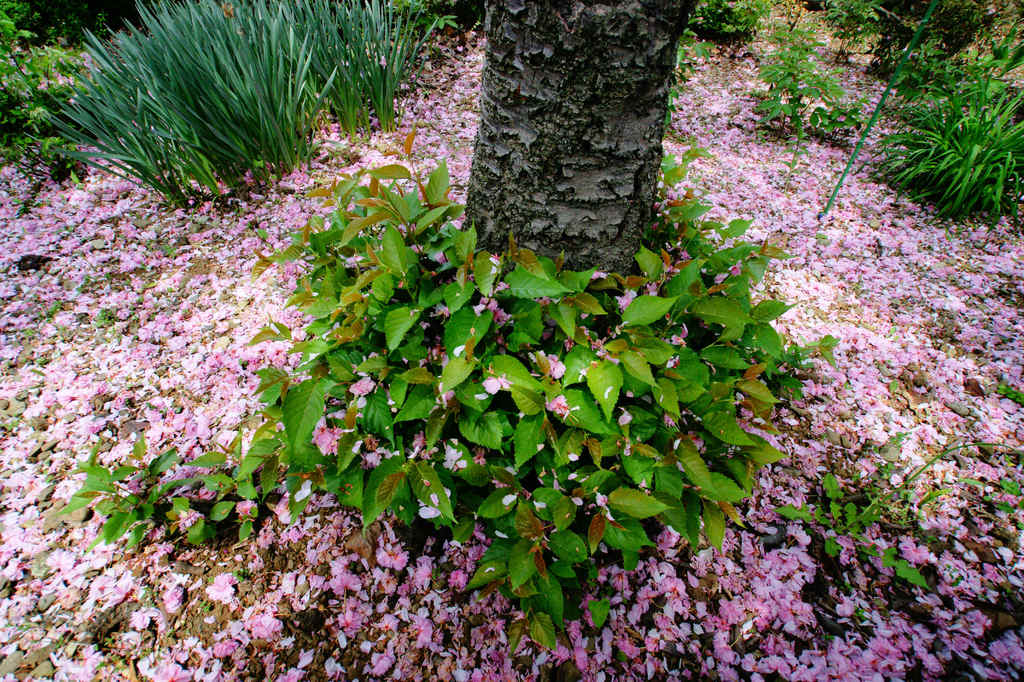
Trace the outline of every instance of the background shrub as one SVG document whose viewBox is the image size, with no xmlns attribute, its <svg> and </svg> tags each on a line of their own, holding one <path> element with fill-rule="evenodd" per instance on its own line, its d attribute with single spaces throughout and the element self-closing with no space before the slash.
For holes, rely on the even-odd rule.
<svg viewBox="0 0 1024 682">
<path fill-rule="evenodd" d="M 395 127 L 397 88 L 406 80 L 423 39 L 414 32 L 411 22 L 384 2 L 305 0 L 296 3 L 256 0 L 235 6 L 213 0 L 139 7 L 142 27 L 119 33 L 108 44 L 89 33 L 86 41 L 92 62 L 88 77 L 79 85 L 59 127 L 69 141 L 91 149 L 78 155 L 87 161 L 107 163 L 116 172 L 135 178 L 179 202 L 198 191 L 219 194 L 222 183 L 235 184 L 249 174 L 260 177 L 290 169 L 310 157 L 313 135 L 323 109 L 332 109 L 347 130 L 369 126 L 371 110 L 385 130 Z"/>
<path fill-rule="evenodd" d="M 463 29 L 470 29 L 477 25 L 482 24 L 485 18 L 485 0 L 392 0 L 392 3 L 400 9 L 407 11 L 411 14 L 420 16 L 431 22 L 447 17 L 456 26 Z"/>
<path fill-rule="evenodd" d="M 905 124 L 902 130 L 884 141 L 883 170 L 894 184 L 906 191 L 916 200 L 933 202 L 941 215 L 959 217 L 972 213 L 987 212 L 994 218 L 1007 213 L 1017 216 L 1024 182 L 1024 122 L 1021 117 L 1024 94 L 1012 84 L 1011 73 L 1024 65 L 1024 45 L 1012 34 L 993 46 L 990 54 L 980 56 L 975 54 L 957 69 L 946 72 L 945 77 L 926 87 L 921 95 L 904 107 Z"/>
<path fill-rule="evenodd" d="M 32 34 L 20 29 L 4 12 L 0 11 L 0 156 L 9 159 L 20 159 L 26 157 L 33 162 L 39 162 L 58 178 L 70 168 L 68 160 L 56 151 L 60 141 L 53 124 L 53 116 L 68 101 L 80 63 L 78 56 L 69 50 L 54 46 L 34 46 L 27 44 Z"/>
<path fill-rule="evenodd" d="M 701 39 L 728 44 L 745 43 L 753 38 L 762 20 L 769 14 L 771 6 L 768 0 L 702 0 L 696 6 L 691 16 L 688 27 Z"/>
<path fill-rule="evenodd" d="M 798 28 L 780 28 L 773 36 L 779 47 L 762 62 L 759 72 L 760 77 L 769 87 L 768 93 L 756 109 L 763 114 L 762 123 L 774 123 L 794 134 L 799 142 L 809 133 L 823 135 L 853 128 L 860 124 L 860 104 L 846 103 L 846 93 L 839 83 L 836 73 L 823 64 L 819 52 L 825 46 L 812 32 Z"/>
<path fill-rule="evenodd" d="M 922 54 L 933 56 L 930 62 L 945 60 L 957 54 L 972 44 L 987 39 L 1001 14 L 997 10 L 1001 10 L 1005 13 L 1016 11 L 1012 2 L 1004 3 L 995 7 L 987 0 L 941 0 L 929 20 L 921 50 Z M 873 50 L 875 70 L 885 75 L 892 73 L 902 53 L 908 45 L 931 0 L 881 0 L 875 31 L 878 35 Z"/>
<path fill-rule="evenodd" d="M 137 22 L 138 14 L 134 3 L 116 0 L 0 0 L 0 12 L 4 13 L 21 28 L 32 33 L 32 43 L 39 44 L 61 40 L 75 44 L 82 40 L 87 30 L 102 36 L 110 31 L 122 28 L 129 22 Z"/>
</svg>

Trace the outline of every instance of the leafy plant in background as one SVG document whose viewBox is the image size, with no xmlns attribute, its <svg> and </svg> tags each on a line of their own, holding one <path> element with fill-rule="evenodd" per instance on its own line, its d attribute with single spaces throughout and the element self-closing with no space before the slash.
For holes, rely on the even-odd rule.
<svg viewBox="0 0 1024 682">
<path fill-rule="evenodd" d="M 486 9 L 484 0 L 391 0 L 391 4 L 412 16 L 420 17 L 421 26 L 425 27 L 435 22 L 438 28 L 456 28 L 469 29 L 483 22 L 485 17 Z"/>
<path fill-rule="evenodd" d="M 826 0 L 824 17 L 826 23 L 840 42 L 839 56 L 847 55 L 864 47 L 866 43 L 872 42 L 877 33 L 882 0 Z"/>
<path fill-rule="evenodd" d="M 707 59 L 710 55 L 711 44 L 699 41 L 695 33 L 687 28 L 680 39 L 677 49 L 676 69 L 669 95 L 665 121 L 666 129 L 669 128 L 672 116 L 677 111 L 676 100 L 679 95 L 679 88 L 689 80 L 695 70 L 698 60 Z"/>
<path fill-rule="evenodd" d="M 1006 214 L 1018 215 L 1018 206 L 1024 184 L 1024 122 L 1019 118 L 1024 95 L 1007 81 L 1010 74 L 1024 64 L 1024 46 L 1013 34 L 992 46 L 991 55 L 974 57 L 961 69 L 961 80 L 948 79 L 926 88 L 925 94 L 905 108 L 905 123 L 901 130 L 883 141 L 882 170 L 892 182 L 916 200 L 934 203 L 941 216 L 956 217 L 983 212 L 995 217 Z"/>
<path fill-rule="evenodd" d="M 650 541 L 654 520 L 673 526 L 696 548 L 701 530 L 712 544 L 721 546 L 727 517 L 741 523 L 735 504 L 750 494 L 757 468 L 782 456 L 753 429 L 772 430 L 770 418 L 778 393 L 799 393 L 800 383 L 791 373 L 812 351 L 785 345 L 770 323 L 790 307 L 776 300 L 751 301 L 751 290 L 779 249 L 739 241 L 750 222 L 717 223 L 700 219 L 709 208 L 694 199 L 665 199 L 665 212 L 647 234 L 647 246 L 637 253 L 638 275 L 568 271 L 560 263 L 512 245 L 504 255 L 477 251 L 475 231 L 452 225 L 463 209 L 449 200 L 448 173 L 443 163 L 426 177 L 397 163 L 342 178 L 319 194 L 337 207 L 328 218 L 313 217 L 288 248 L 261 259 L 256 275 L 275 263 L 303 262 L 309 269 L 288 303 L 313 318 L 299 342 L 282 323 L 270 324 L 253 341 L 286 341 L 303 357 L 294 373 L 271 367 L 258 371 L 265 418 L 244 455 L 232 450 L 224 470 L 197 483 L 217 492 L 207 518 L 247 514 L 284 480 L 293 514 L 300 514 L 317 488 L 360 510 L 367 525 L 389 510 L 405 523 L 429 523 L 465 541 L 477 526 L 492 540 L 468 589 L 498 590 L 519 602 L 527 617 L 510 627 L 513 650 L 524 633 L 550 648 L 564 619 L 577 617 L 581 582 L 596 575 L 593 557 L 609 555 L 631 568 Z M 663 166 L 667 187 L 683 180 L 696 151 Z M 173 508 L 175 523 L 196 526 L 196 509 L 185 500 Z M 199 465 L 226 461 L 222 452 Z"/>
<path fill-rule="evenodd" d="M 73 83 L 79 68 L 78 61 L 71 51 L 54 46 L 34 47 L 26 44 L 33 34 L 18 28 L 12 19 L 0 10 L 0 153 L 7 158 L 26 158 L 29 164 L 44 167 L 54 176 L 60 177 L 70 170 L 70 163 L 55 150 L 59 142 L 52 124 L 52 115 L 61 108 L 71 95 Z"/>
<path fill-rule="evenodd" d="M 256 0 L 235 6 L 210 0 L 138 8 L 143 23 L 106 43 L 91 34 L 86 39 L 93 66 L 65 110 L 59 129 L 69 141 L 89 149 L 75 156 L 142 182 L 179 203 L 196 194 L 219 195 L 223 184 L 236 185 L 248 175 L 261 178 L 292 169 L 312 155 L 312 138 L 324 108 L 330 107 L 346 127 L 368 126 L 370 106 L 385 129 L 396 125 L 395 97 L 421 44 L 407 21 L 382 2 L 304 0 L 295 4 Z"/>
<path fill-rule="evenodd" d="M 770 88 L 756 109 L 763 114 L 762 123 L 773 124 L 792 132 L 799 144 L 809 132 L 822 135 L 855 128 L 861 124 L 860 103 L 850 104 L 845 103 L 846 95 L 835 74 L 821 63 L 819 52 L 825 45 L 806 29 L 779 29 L 773 37 L 780 47 L 760 66 L 759 76 Z"/>
<path fill-rule="evenodd" d="M 883 518 L 887 506 L 899 494 L 906 489 L 941 457 L 957 447 L 946 450 L 919 467 L 898 485 L 887 491 L 875 491 L 868 495 L 868 502 L 865 506 L 856 501 L 860 497 L 845 494 L 835 476 L 831 472 L 823 478 L 824 501 L 813 510 L 786 505 L 775 510 L 784 518 L 818 524 L 834 531 L 837 536 L 853 539 L 859 553 L 866 557 L 881 557 L 883 567 L 893 568 L 896 576 L 919 587 L 928 588 L 928 583 L 918 569 L 897 554 L 897 547 L 889 547 L 882 551 L 866 534 L 866 530 Z M 842 549 L 834 536 L 824 536 L 824 550 L 829 556 L 837 557 Z M 897 444 L 904 438 L 902 434 L 893 440 Z"/>
<path fill-rule="evenodd" d="M 768 0 L 703 0 L 695 6 L 687 27 L 701 39 L 729 45 L 739 45 L 750 41 L 756 33 L 761 23 L 769 14 L 771 6 Z"/>
<path fill-rule="evenodd" d="M 942 0 L 937 6 L 926 28 L 924 47 L 920 49 L 922 54 L 933 55 L 924 65 L 941 66 L 943 61 L 952 57 L 974 43 L 988 39 L 994 26 L 1002 20 L 1009 20 L 1016 11 L 1013 3 L 992 3 L 987 0 Z M 885 76 L 893 72 L 903 52 L 908 45 L 931 0 L 881 0 L 877 23 L 872 25 L 872 31 L 877 34 L 873 49 L 873 68 Z"/>
<path fill-rule="evenodd" d="M 126 23 L 138 19 L 134 3 L 116 0 L 0 0 L 0 12 L 6 15 L 17 25 L 32 34 L 30 42 L 37 45 L 61 41 L 70 44 L 76 44 L 82 40 L 86 31 L 91 31 L 99 35 L 105 35 L 111 30 L 122 28 Z"/>
</svg>

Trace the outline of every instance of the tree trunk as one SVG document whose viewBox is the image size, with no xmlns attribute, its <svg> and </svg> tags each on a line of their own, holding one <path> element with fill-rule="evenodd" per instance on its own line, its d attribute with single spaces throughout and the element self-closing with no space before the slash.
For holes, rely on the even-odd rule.
<svg viewBox="0 0 1024 682">
<path fill-rule="evenodd" d="M 564 252 L 568 266 L 579 268 L 595 266 L 607 271 L 629 271 L 645 225 L 650 221 L 661 157 L 667 101 L 676 59 L 677 43 L 694 0 L 539 0 L 488 0 L 485 26 L 487 49 L 481 93 L 481 119 L 476 141 L 468 195 L 467 214 L 476 226 L 482 246 L 498 253 L 506 247 L 511 233 L 518 245 L 552 257 Z"/>
</svg>

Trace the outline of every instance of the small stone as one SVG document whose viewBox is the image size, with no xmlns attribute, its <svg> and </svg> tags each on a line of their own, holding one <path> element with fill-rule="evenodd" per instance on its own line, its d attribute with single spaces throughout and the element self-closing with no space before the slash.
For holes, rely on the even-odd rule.
<svg viewBox="0 0 1024 682">
<path fill-rule="evenodd" d="M 0 677 L 14 674 L 16 670 L 20 667 L 24 659 L 24 654 L 21 650 L 15 649 L 12 653 L 6 656 L 0 663 Z"/>
<path fill-rule="evenodd" d="M 7 410 L 10 404 L 9 400 L 3 397 L 0 401 L 0 412 L 6 413 Z"/>
<path fill-rule="evenodd" d="M 985 392 L 978 379 L 973 377 L 965 380 L 964 383 L 964 387 L 967 393 L 976 397 L 984 397 Z"/>
<path fill-rule="evenodd" d="M 38 502 L 44 502 L 49 500 L 52 496 L 57 486 L 50 484 L 45 487 L 38 493 L 36 498 Z"/>
<path fill-rule="evenodd" d="M 893 463 L 898 462 L 901 458 L 901 446 L 892 443 L 888 443 L 881 448 L 879 452 L 880 457 L 886 461 Z"/>
<path fill-rule="evenodd" d="M 45 578 L 50 572 L 50 567 L 46 564 L 50 553 L 45 551 L 35 556 L 31 564 L 30 573 L 34 578 L 41 579 Z"/>
<path fill-rule="evenodd" d="M 853 450 L 856 445 L 856 441 L 853 436 L 845 433 L 841 435 L 840 440 L 843 447 L 849 450 Z"/>
<path fill-rule="evenodd" d="M 17 399 L 9 400 L 9 404 L 5 410 L 6 414 L 11 417 L 20 417 L 24 412 L 26 408 L 25 403 Z"/>
<path fill-rule="evenodd" d="M 91 249 L 98 249 L 106 247 L 107 243 L 103 238 L 99 238 L 87 242 L 85 246 Z"/>
<path fill-rule="evenodd" d="M 836 413 L 838 417 L 844 420 L 852 419 L 853 415 L 853 411 L 848 408 L 840 408 Z"/>
<path fill-rule="evenodd" d="M 77 526 L 84 524 L 91 516 L 92 512 L 90 508 L 84 507 L 70 513 L 65 516 L 68 524 Z"/>
<path fill-rule="evenodd" d="M 912 382 L 915 387 L 922 388 L 928 386 L 930 382 L 928 375 L 922 371 L 918 371 L 912 375 Z"/>
<path fill-rule="evenodd" d="M 825 439 L 832 444 L 837 446 L 841 445 L 842 440 L 840 434 L 833 430 L 828 430 L 825 434 Z"/>
<path fill-rule="evenodd" d="M 33 649 L 26 654 L 24 661 L 24 666 L 31 668 L 40 665 L 48 659 L 50 654 L 54 649 L 54 645 L 48 645 Z"/>
<path fill-rule="evenodd" d="M 35 679 L 48 678 L 52 678 L 56 671 L 52 663 L 48 660 L 41 663 L 31 671 L 30 676 Z"/>
<path fill-rule="evenodd" d="M 949 409 L 958 415 L 965 418 L 971 416 L 972 412 L 970 406 L 963 402 L 959 401 L 952 401 L 946 405 Z"/>
<path fill-rule="evenodd" d="M 36 610 L 40 613 L 44 613 L 56 602 L 56 595 L 50 593 L 44 595 L 37 601 Z"/>
</svg>

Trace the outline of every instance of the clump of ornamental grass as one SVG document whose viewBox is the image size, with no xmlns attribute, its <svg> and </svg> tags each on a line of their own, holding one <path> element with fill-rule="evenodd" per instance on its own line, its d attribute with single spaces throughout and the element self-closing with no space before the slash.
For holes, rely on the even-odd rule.
<svg viewBox="0 0 1024 682">
<path fill-rule="evenodd" d="M 86 41 L 91 67 L 63 111 L 59 126 L 64 138 L 83 149 L 73 155 L 147 185 L 178 204 L 197 194 L 215 195 L 248 177 L 265 178 L 288 171 L 309 160 L 313 150 L 313 135 L 329 110 L 349 133 L 370 127 L 371 112 L 384 130 L 395 129 L 400 112 L 396 99 L 400 85 L 409 79 L 415 58 L 425 40 L 412 20 L 381 0 L 357 1 L 301 0 L 295 3 L 255 0 L 234 5 L 211 0 L 139 6 L 141 25 L 115 35 L 109 43 L 87 33 Z"/>
<path fill-rule="evenodd" d="M 315 193 L 336 206 L 328 218 L 313 217 L 286 249 L 260 259 L 256 275 L 275 264 L 301 262 L 306 272 L 288 303 L 311 318 L 300 341 L 280 322 L 263 329 L 253 342 L 286 341 L 302 360 L 292 372 L 270 366 L 258 371 L 264 420 L 243 455 L 240 438 L 230 453 L 208 453 L 189 465 L 221 468 L 217 473 L 159 484 L 176 455 L 169 453 L 119 476 L 138 492 L 136 505 L 117 493 L 106 470 L 89 463 L 86 491 L 112 515 L 100 536 L 111 540 L 127 532 L 140 539 L 152 520 L 170 521 L 197 543 L 213 535 L 215 522 L 237 517 L 243 539 L 253 531 L 254 510 L 283 482 L 293 516 L 302 513 L 316 489 L 359 511 L 366 526 L 387 512 L 406 524 L 427 523 L 463 542 L 480 529 L 491 541 L 467 589 L 497 591 L 518 602 L 525 616 L 509 629 L 512 649 L 524 635 L 550 648 L 565 620 L 580 617 L 580 586 L 596 576 L 596 561 L 634 567 L 661 523 L 677 530 L 696 549 L 704 538 L 720 549 L 727 519 L 743 523 L 738 505 L 751 494 L 756 469 L 783 456 L 759 434 L 772 430 L 771 415 L 780 395 L 799 394 L 800 382 L 792 375 L 807 351 L 786 344 L 771 324 L 790 307 L 777 300 L 753 301 L 752 290 L 780 249 L 740 240 L 750 221 L 714 222 L 701 219 L 708 207 L 693 198 L 662 198 L 663 212 L 648 232 L 633 275 L 565 269 L 563 263 L 511 245 L 503 254 L 478 250 L 475 230 L 454 225 L 464 208 L 450 200 L 448 171 L 443 163 L 424 178 L 401 163 L 359 172 Z M 663 165 L 666 188 L 681 182 L 695 153 Z M 202 485 L 217 494 L 200 501 L 181 492 Z M 89 504 L 80 492 L 71 505 Z"/>
</svg>

